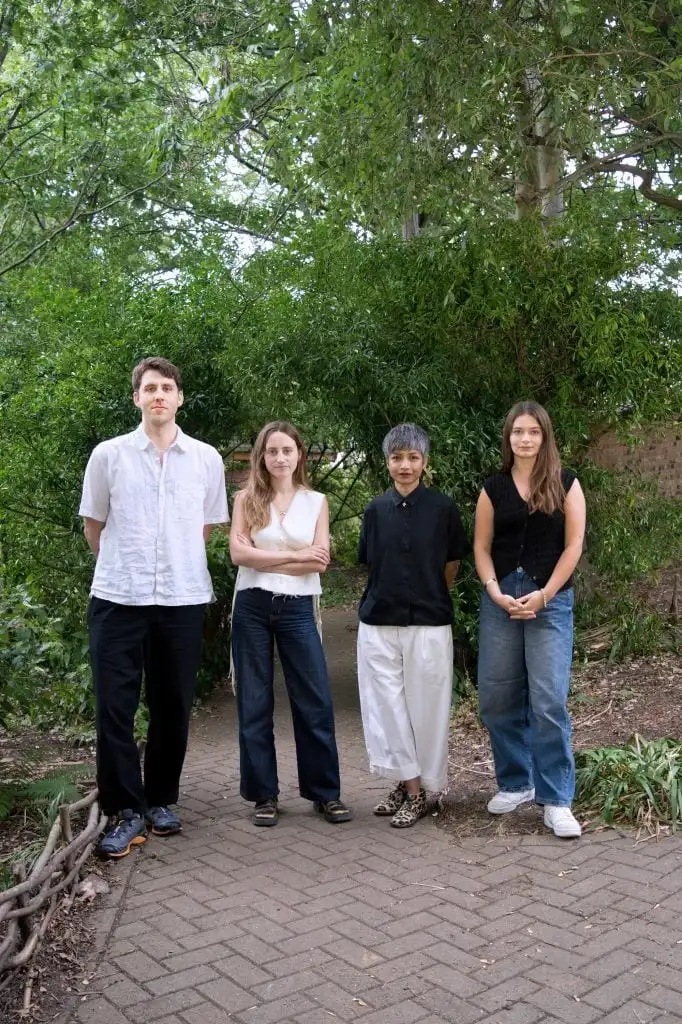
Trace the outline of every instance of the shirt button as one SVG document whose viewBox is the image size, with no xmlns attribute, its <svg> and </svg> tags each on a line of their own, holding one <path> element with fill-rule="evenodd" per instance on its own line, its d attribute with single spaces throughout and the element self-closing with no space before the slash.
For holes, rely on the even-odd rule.
<svg viewBox="0 0 682 1024">
<path fill-rule="evenodd" d="M 403 502 L 401 506 L 402 508 L 406 508 L 407 507 L 407 503 L 405 502 Z"/>
</svg>

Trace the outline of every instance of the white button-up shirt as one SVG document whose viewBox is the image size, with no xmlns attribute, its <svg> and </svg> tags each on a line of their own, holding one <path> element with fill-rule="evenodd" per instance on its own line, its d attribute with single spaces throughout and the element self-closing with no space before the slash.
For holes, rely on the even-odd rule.
<svg viewBox="0 0 682 1024">
<path fill-rule="evenodd" d="M 174 441 L 162 457 L 141 426 L 133 432 L 102 442 L 94 449 L 87 466 L 79 515 L 105 523 L 90 595 L 120 604 L 180 606 L 209 603 L 213 598 L 203 535 L 204 525 L 225 523 L 229 520 L 223 460 L 216 449 L 183 433 L 179 428 Z"/>
</svg>

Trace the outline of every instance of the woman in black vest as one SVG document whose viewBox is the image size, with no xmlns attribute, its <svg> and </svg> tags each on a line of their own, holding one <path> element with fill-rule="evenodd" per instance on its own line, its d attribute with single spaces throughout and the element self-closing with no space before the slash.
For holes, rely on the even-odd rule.
<svg viewBox="0 0 682 1024">
<path fill-rule="evenodd" d="M 585 497 L 574 472 L 562 468 L 548 413 L 535 402 L 520 402 L 510 410 L 503 429 L 503 470 L 486 480 L 477 505 L 474 549 L 477 570 L 484 588 L 481 600 L 478 680 L 481 715 L 491 739 L 499 792 L 489 801 L 488 810 L 494 814 L 506 813 L 533 799 L 544 806 L 544 824 L 562 838 L 581 836 L 581 828 L 570 810 L 576 781 L 571 743 L 571 725 L 567 707 L 573 644 L 573 573 L 581 555 L 585 528 Z"/>
</svg>

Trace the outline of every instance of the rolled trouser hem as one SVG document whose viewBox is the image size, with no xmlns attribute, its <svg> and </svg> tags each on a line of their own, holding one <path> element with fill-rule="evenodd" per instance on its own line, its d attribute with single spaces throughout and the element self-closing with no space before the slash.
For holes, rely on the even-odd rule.
<svg viewBox="0 0 682 1024">
<path fill-rule="evenodd" d="M 390 767 L 370 762 L 370 774 L 398 781 L 415 778 L 420 775 L 418 766 L 415 762 L 409 763 L 405 766 L 398 768 Z"/>
<path fill-rule="evenodd" d="M 421 787 L 430 792 L 434 792 L 438 793 L 446 791 L 448 787 L 447 773 L 438 779 L 422 775 L 419 770 L 418 766 L 412 765 L 402 769 L 396 769 L 370 764 L 370 774 L 397 781 L 403 781 L 419 777 L 420 781 Z"/>
</svg>

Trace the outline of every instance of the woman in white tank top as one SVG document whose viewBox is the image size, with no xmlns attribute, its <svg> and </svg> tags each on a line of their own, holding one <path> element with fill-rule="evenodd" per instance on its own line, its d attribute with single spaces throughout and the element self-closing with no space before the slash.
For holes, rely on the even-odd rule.
<svg viewBox="0 0 682 1024">
<path fill-rule="evenodd" d="M 330 823 L 349 821 L 352 813 L 340 800 L 339 768 L 330 685 L 318 627 L 320 576 L 329 563 L 329 518 L 326 497 L 308 487 L 303 446 L 296 428 L 278 420 L 261 429 L 252 451 L 250 475 L 245 488 L 236 495 L 230 535 L 230 552 L 233 563 L 239 567 L 232 621 L 232 651 L 236 681 L 240 750 L 241 796 L 254 804 L 253 825 L 270 826 L 277 824 L 279 790 L 274 737 L 274 645 L 276 641 L 292 711 L 301 796 L 311 801 Z"/>
</svg>

